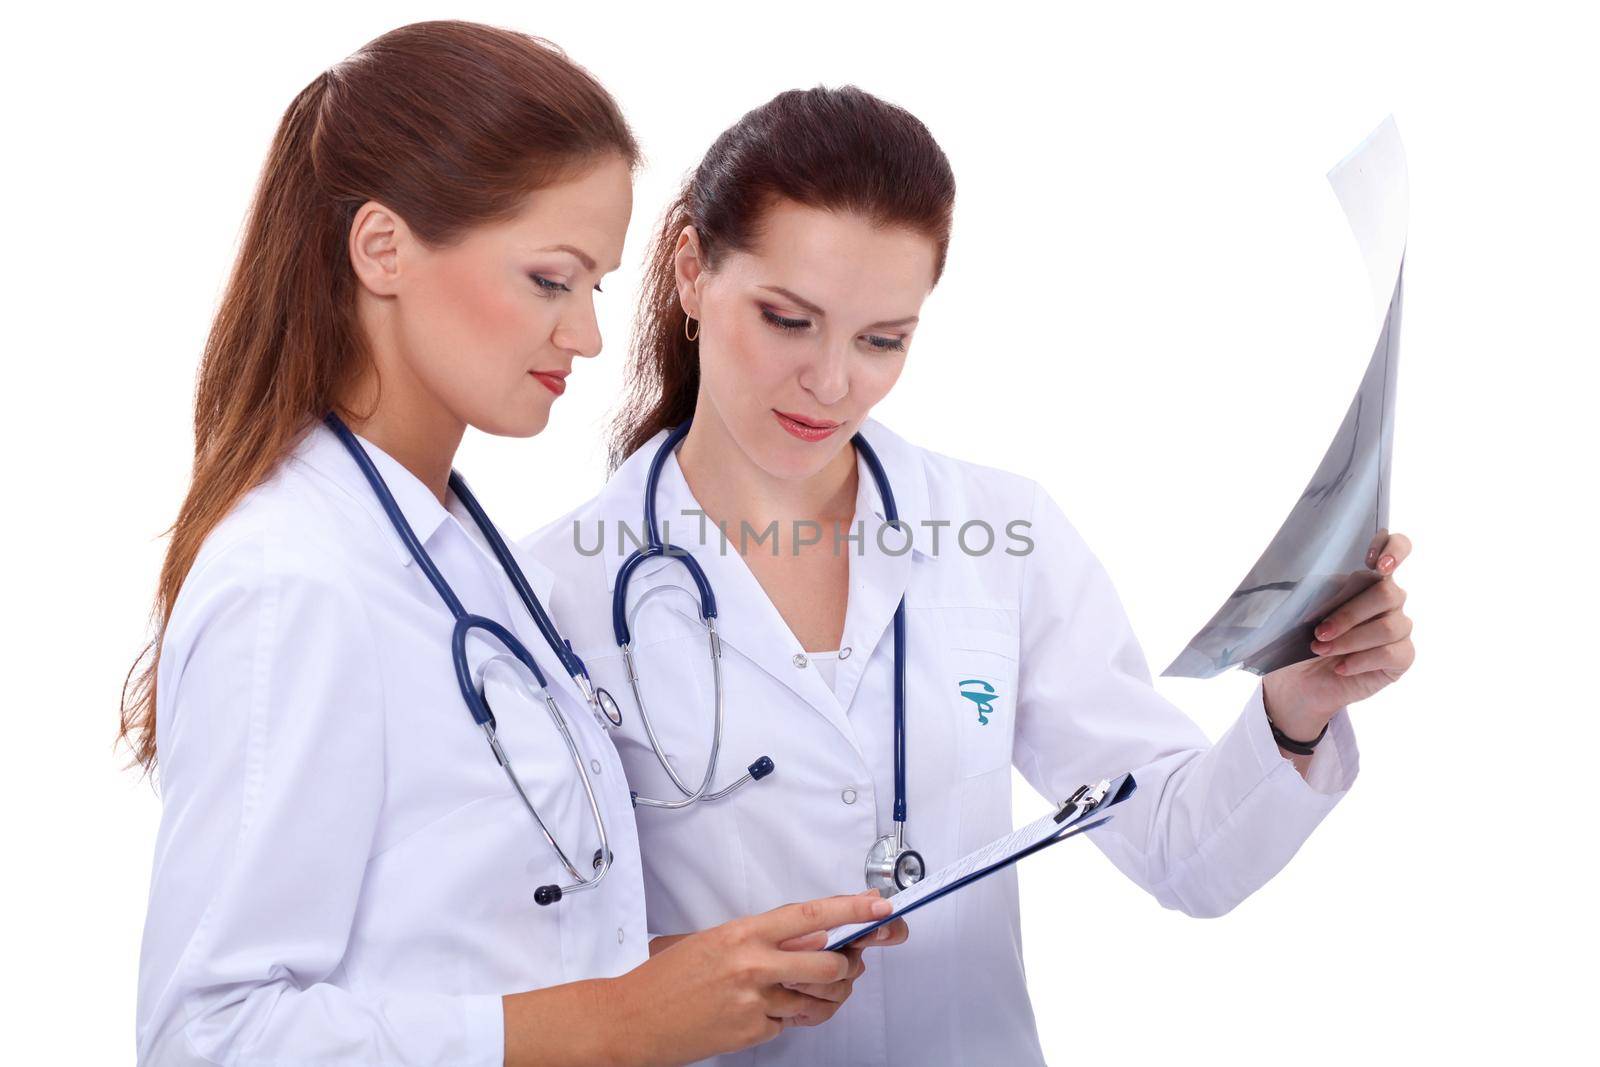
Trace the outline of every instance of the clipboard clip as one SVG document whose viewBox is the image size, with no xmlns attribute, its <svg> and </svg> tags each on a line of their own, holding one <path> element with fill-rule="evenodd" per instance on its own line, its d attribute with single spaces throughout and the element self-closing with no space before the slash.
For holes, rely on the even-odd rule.
<svg viewBox="0 0 1600 1067">
<path fill-rule="evenodd" d="M 1110 789 L 1110 780 L 1102 779 L 1092 787 L 1086 784 L 1081 786 L 1059 805 L 1057 810 L 1052 820 L 1059 825 L 1076 814 L 1088 814 L 1102 803 Z"/>
</svg>

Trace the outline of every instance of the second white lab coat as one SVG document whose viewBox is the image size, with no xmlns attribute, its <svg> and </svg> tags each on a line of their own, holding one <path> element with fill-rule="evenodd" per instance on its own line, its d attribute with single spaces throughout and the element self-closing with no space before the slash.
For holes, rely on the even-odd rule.
<svg viewBox="0 0 1600 1067">
<path fill-rule="evenodd" d="M 1274 875 L 1349 787 L 1357 771 L 1357 749 L 1346 711 L 1339 711 L 1304 780 L 1269 736 L 1259 684 L 1236 721 L 1215 744 L 1152 687 L 1146 662 L 1108 576 L 1055 503 L 1030 480 L 923 451 L 869 420 L 863 431 L 885 466 L 913 547 L 875 535 L 883 510 L 864 463 L 855 510 L 866 534 L 851 550 L 848 606 L 835 685 L 826 684 L 732 545 L 723 552 L 717 527 L 685 515 L 699 509 L 674 459 L 664 469 L 658 506 L 674 544 L 692 549 L 715 589 L 728 694 L 719 786 L 763 754 L 774 759 L 775 773 L 725 799 L 677 812 L 638 808 L 649 925 L 655 935 L 691 931 L 794 900 L 862 889 L 867 847 L 892 827 L 892 613 L 903 593 L 907 602 L 908 840 L 935 869 L 1012 829 L 1012 766 L 1048 799 L 1059 800 L 1080 784 L 1133 769 L 1138 791 L 1092 839 L 1126 875 L 1165 905 L 1198 916 L 1222 915 Z M 907 945 L 877 954 L 839 1014 L 823 1027 L 786 1030 L 773 1043 L 719 1060 L 727 1064 L 1021 1064 L 1043 1062 L 1024 978 L 1017 885 L 1011 869 L 918 912 Z M 645 739 L 612 633 L 611 592 L 621 560 L 616 527 L 639 531 L 646 471 L 660 435 L 622 465 L 598 497 L 524 543 L 558 576 L 553 611 L 598 682 L 615 694 L 627 718 L 616 740 L 633 789 L 655 798 L 676 796 Z M 690 595 L 663 592 L 640 607 L 634 625 L 636 662 L 662 743 L 685 778 L 698 782 L 708 752 L 712 690 L 705 638 Z M 628 603 L 664 584 L 692 588 L 681 565 L 657 558 L 635 572 Z M 994 550 L 973 556 L 956 539 L 962 523 L 981 518 L 997 532 Z M 995 690 L 985 709 L 967 695 L 985 686 Z M 935 553 L 929 522 L 948 520 Z M 981 529 L 972 529 L 966 546 L 982 547 Z"/>
<path fill-rule="evenodd" d="M 137 1061 L 152 1065 L 498 1065 L 503 1062 L 503 994 L 624 973 L 647 957 L 642 882 L 629 798 L 618 757 L 453 495 L 449 511 L 395 459 L 367 444 L 403 515 L 468 611 L 489 617 L 517 634 L 540 666 L 569 725 L 605 820 L 615 864 L 600 885 L 543 908 L 534 901 L 536 886 L 571 880 L 519 800 L 461 697 L 451 655 L 453 616 L 410 556 L 355 462 L 328 428 L 316 425 L 267 482 L 250 492 L 208 536 L 179 593 L 160 653 L 157 723 L 163 805 L 140 962 Z M 502 648 L 473 634 L 466 645 L 469 670 L 483 672 L 503 745 L 545 823 L 585 872 L 599 839 L 577 770 L 542 702 L 518 692 Z M 528 559 L 526 575 L 540 598 L 548 598 L 550 574 Z"/>
</svg>

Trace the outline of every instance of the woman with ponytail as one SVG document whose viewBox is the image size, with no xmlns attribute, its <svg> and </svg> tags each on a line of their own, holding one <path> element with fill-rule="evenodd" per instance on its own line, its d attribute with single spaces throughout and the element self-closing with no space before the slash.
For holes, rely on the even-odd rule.
<svg viewBox="0 0 1600 1067">
<path fill-rule="evenodd" d="M 1131 769 L 1139 788 L 1091 838 L 1127 876 L 1165 905 L 1199 916 L 1225 913 L 1277 872 L 1354 780 L 1358 757 L 1346 707 L 1397 680 L 1412 663 L 1411 626 L 1392 576 L 1411 546 L 1401 533 L 1371 546 L 1371 586 L 1326 617 L 1296 662 L 1265 675 L 1231 729 L 1215 743 L 1153 689 L 1144 658 L 1108 576 L 1057 505 L 1030 479 L 945 457 L 906 441 L 869 417 L 905 368 L 922 306 L 945 266 L 955 188 L 947 157 L 915 116 L 854 88 L 785 92 L 747 114 L 715 141 L 666 215 L 651 252 L 634 349 L 630 393 L 613 429 L 613 476 L 597 498 L 526 543 L 559 577 L 554 606 L 598 683 L 646 700 L 613 736 L 636 793 L 652 949 L 670 946 L 673 936 L 789 898 L 894 881 L 882 859 L 898 828 L 931 872 L 1011 831 L 1013 767 L 1052 803 L 1101 778 Z M 757 1054 L 735 1053 L 720 1062 L 778 1064 L 1026 1064 L 1043 1062 L 1023 974 L 1017 880 L 1007 869 L 917 913 L 909 943 L 872 964 L 830 1027 L 787 1032 Z M 714 592 L 728 767 L 765 754 L 776 765 L 767 776 L 673 811 L 649 807 L 644 798 L 676 798 L 677 780 L 699 781 L 709 755 L 714 685 L 706 666 L 699 594 L 673 556 L 693 555 Z M 675 549 L 618 572 L 636 544 L 651 480 L 660 536 Z M 893 698 L 900 635 L 906 692 L 902 763 Z M 613 592 L 626 583 L 627 660 L 613 637 Z M 898 523 L 877 484 L 879 463 L 898 508 Z M 738 780 L 726 769 L 709 787 L 720 792 Z M 988 352 L 971 360 L 971 373 L 988 373 Z"/>
<path fill-rule="evenodd" d="M 234 268 L 205 348 L 196 394 L 194 478 L 174 526 L 156 597 L 157 636 L 124 693 L 121 730 L 144 769 L 159 773 L 163 804 L 140 968 L 138 1060 L 153 1064 L 359 1064 L 682 1063 L 826 1020 L 849 991 L 858 960 L 819 949 L 822 929 L 879 914 L 884 902 L 861 894 L 807 903 L 720 925 L 648 959 L 639 857 L 628 788 L 596 716 L 505 576 L 516 573 L 545 601 L 553 578 L 530 560 L 496 563 L 494 535 L 450 470 L 466 427 L 514 437 L 538 434 L 576 361 L 601 350 L 591 292 L 621 257 L 638 148 L 614 101 L 592 77 L 544 41 L 469 23 L 434 22 L 388 32 L 316 78 L 289 106 L 270 150 Z M 535 887 L 567 881 L 552 840 L 577 854 L 580 889 L 553 903 Z M 435 576 L 484 624 L 451 656 L 456 615 Z M 514 641 L 528 649 L 550 686 L 540 699 L 529 667 L 505 654 Z M 481 729 L 463 702 L 492 699 L 500 712 Z M 479 641 L 494 626 L 512 641 Z"/>
</svg>

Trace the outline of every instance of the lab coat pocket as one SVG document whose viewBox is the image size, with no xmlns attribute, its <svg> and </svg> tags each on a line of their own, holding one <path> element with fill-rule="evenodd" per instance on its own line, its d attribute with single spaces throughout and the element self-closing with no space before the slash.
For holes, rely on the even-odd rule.
<svg viewBox="0 0 1600 1067">
<path fill-rule="evenodd" d="M 947 625 L 945 700 L 955 723 L 954 739 L 960 754 L 961 776 L 972 777 L 1006 767 L 1011 763 L 1018 670 L 1018 641 L 1017 634 Z"/>
</svg>

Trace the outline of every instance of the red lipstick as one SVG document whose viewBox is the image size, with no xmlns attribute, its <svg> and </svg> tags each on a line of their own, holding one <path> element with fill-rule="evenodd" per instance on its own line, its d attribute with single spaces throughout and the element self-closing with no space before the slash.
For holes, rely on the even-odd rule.
<svg viewBox="0 0 1600 1067">
<path fill-rule="evenodd" d="M 565 382 L 566 372 L 544 371 L 532 371 L 528 372 L 556 396 L 562 395 L 566 389 Z"/>
<path fill-rule="evenodd" d="M 811 419 L 791 413 L 773 410 L 776 419 L 785 430 L 798 439 L 809 442 L 821 441 L 838 429 L 841 423 L 832 421 Z"/>
</svg>

